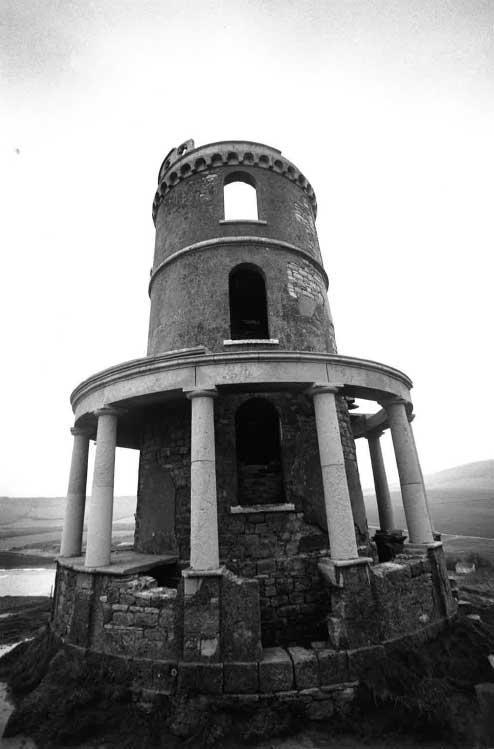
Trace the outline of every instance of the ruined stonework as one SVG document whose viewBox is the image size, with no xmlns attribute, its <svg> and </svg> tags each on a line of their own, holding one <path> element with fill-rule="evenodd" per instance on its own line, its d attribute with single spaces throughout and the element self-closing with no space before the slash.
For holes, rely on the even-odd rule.
<svg viewBox="0 0 494 749">
<path fill-rule="evenodd" d="M 323 720 L 341 712 L 352 699 L 361 674 L 404 637 L 420 642 L 438 633 L 457 613 L 444 566 L 443 548 L 433 530 L 412 430 L 411 380 L 404 373 L 380 363 L 339 355 L 327 296 L 328 280 L 317 238 L 315 192 L 305 176 L 275 148 L 247 141 L 230 141 L 197 147 L 189 140 L 164 158 L 153 207 L 156 241 L 149 286 L 151 304 L 147 356 L 100 371 L 80 384 L 72 394 L 74 444 L 51 627 L 57 639 L 74 652 L 116 663 L 129 675 L 134 691 L 187 700 L 198 694 L 219 706 L 294 704 L 308 720 Z M 132 549 L 112 548 L 111 537 L 115 451 L 118 445 L 139 451 L 135 537 Z M 380 521 L 375 544 L 369 535 L 354 441 L 359 438 L 369 441 Z M 406 531 L 396 528 L 379 439 L 387 428 L 392 434 L 407 525 Z M 229 185 L 250 191 L 255 215 L 231 219 L 225 205 Z M 89 439 L 96 439 L 93 492 L 87 513 L 87 545 L 82 549 Z M 377 402 L 381 409 L 363 414 L 355 400 Z"/>
</svg>

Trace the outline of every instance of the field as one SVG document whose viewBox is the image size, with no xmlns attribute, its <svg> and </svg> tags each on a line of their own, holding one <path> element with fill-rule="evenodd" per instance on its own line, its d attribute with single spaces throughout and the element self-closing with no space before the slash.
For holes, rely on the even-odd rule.
<svg viewBox="0 0 494 749">
<path fill-rule="evenodd" d="M 494 461 L 483 461 L 453 468 L 425 477 L 429 505 L 435 530 L 441 532 L 446 552 L 459 557 L 464 557 L 471 553 L 484 557 L 494 564 Z M 405 520 L 400 492 L 395 488 L 391 493 L 395 514 L 395 525 L 399 528 L 406 528 Z M 365 494 L 365 500 L 369 524 L 375 527 L 379 524 L 375 497 L 371 491 Z"/>
<path fill-rule="evenodd" d="M 37 497 L 33 498 L 20 498 L 0 497 L 0 566 L 6 567 L 5 559 L 1 553 L 14 549 L 34 552 L 39 555 L 54 556 L 59 550 L 63 522 L 65 499 Z M 132 540 L 134 527 L 135 497 L 116 497 L 114 504 L 113 536 L 116 543 Z"/>
<path fill-rule="evenodd" d="M 430 507 L 435 529 L 443 534 L 446 550 L 461 555 L 474 552 L 487 557 L 494 563 L 494 461 L 482 461 L 456 467 L 425 477 Z M 0 497 L 0 552 L 15 549 L 53 557 L 58 553 L 64 513 L 64 498 L 18 498 Z M 114 544 L 132 542 L 136 496 L 115 497 L 114 508 L 113 536 Z M 391 493 L 395 511 L 396 526 L 405 528 L 405 521 L 400 492 L 396 489 Z M 379 525 L 375 498 L 370 491 L 365 497 L 369 524 L 373 526 Z"/>
</svg>

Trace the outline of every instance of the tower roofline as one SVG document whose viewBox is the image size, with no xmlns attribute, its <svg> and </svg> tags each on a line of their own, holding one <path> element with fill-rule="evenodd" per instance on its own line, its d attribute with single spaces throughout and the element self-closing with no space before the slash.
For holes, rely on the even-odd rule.
<svg viewBox="0 0 494 749">
<path fill-rule="evenodd" d="M 209 143 L 195 148 L 194 140 L 190 139 L 168 153 L 161 166 L 158 177 L 158 186 L 153 203 L 153 220 L 156 221 L 156 215 L 159 207 L 167 192 L 183 180 L 197 173 L 220 167 L 250 167 L 266 169 L 274 172 L 297 184 L 307 195 L 316 216 L 317 212 L 316 197 L 313 188 L 301 171 L 291 162 L 283 156 L 280 150 L 264 144 L 246 140 L 232 140 Z"/>
</svg>

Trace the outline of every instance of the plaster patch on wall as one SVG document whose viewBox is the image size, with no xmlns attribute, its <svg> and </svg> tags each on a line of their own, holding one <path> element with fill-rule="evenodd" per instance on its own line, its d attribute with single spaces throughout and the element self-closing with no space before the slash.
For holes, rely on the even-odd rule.
<svg viewBox="0 0 494 749">
<path fill-rule="evenodd" d="M 290 296 L 299 299 L 303 297 L 313 300 L 318 304 L 324 304 L 326 295 L 324 285 L 322 280 L 315 272 L 311 264 L 303 260 L 296 262 L 291 261 L 287 262 L 288 289 Z"/>
<path fill-rule="evenodd" d="M 202 198 L 210 197 L 214 194 L 216 187 L 216 183 L 218 179 L 218 174 L 209 174 L 207 175 L 201 175 L 201 189 L 199 195 Z"/>
</svg>

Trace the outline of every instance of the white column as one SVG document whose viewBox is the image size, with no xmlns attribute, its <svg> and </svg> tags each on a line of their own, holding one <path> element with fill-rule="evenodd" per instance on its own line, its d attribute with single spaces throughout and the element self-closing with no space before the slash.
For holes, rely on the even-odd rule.
<svg viewBox="0 0 494 749">
<path fill-rule="evenodd" d="M 95 411 L 98 419 L 92 493 L 90 504 L 87 537 L 85 567 L 91 567 L 108 566 L 110 563 L 114 490 L 114 471 L 117 429 L 118 410 L 113 408 L 105 407 Z"/>
<path fill-rule="evenodd" d="M 411 428 L 406 411 L 406 404 L 404 400 L 398 398 L 382 402 L 388 416 L 388 421 L 391 431 L 400 481 L 402 497 L 410 543 L 433 543 L 433 535 L 428 510 L 425 488 Z"/>
<path fill-rule="evenodd" d="M 191 400 L 191 525 L 190 548 L 190 565 L 193 570 L 217 569 L 219 565 L 216 480 L 214 417 L 214 399 L 218 393 L 215 388 L 189 391 L 186 396 Z"/>
<path fill-rule="evenodd" d="M 64 523 L 61 542 L 60 555 L 66 557 L 81 555 L 83 526 L 86 496 L 87 472 L 89 444 L 89 435 L 86 430 L 75 427 L 70 430 L 74 438 L 70 471 L 66 501 Z"/>
<path fill-rule="evenodd" d="M 331 556 L 331 560 L 345 560 L 358 558 L 358 553 L 354 525 L 340 434 L 335 398 L 338 388 L 330 385 L 315 385 L 311 390 L 313 397 L 322 474 L 324 495 Z"/>
<path fill-rule="evenodd" d="M 415 414 L 411 413 L 413 414 L 408 415 L 408 419 L 410 426 L 410 431 L 415 452 L 419 466 L 423 485 L 425 485 L 422 468 L 421 467 L 416 444 L 413 429 L 411 425 L 412 422 L 415 418 Z M 426 504 L 429 520 L 434 538 L 434 524 L 432 515 L 430 509 L 429 501 L 428 500 L 427 491 L 425 491 Z"/>
<path fill-rule="evenodd" d="M 380 442 L 381 432 L 374 432 L 366 435 L 368 443 L 373 474 L 380 525 L 380 530 L 385 531 L 389 531 L 395 529 L 393 510 Z"/>
</svg>

